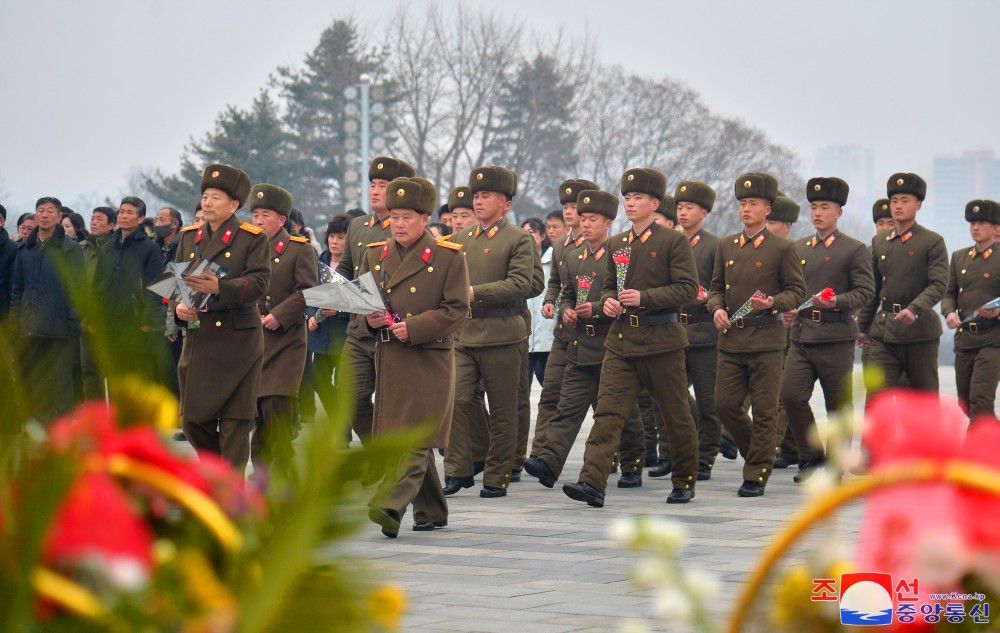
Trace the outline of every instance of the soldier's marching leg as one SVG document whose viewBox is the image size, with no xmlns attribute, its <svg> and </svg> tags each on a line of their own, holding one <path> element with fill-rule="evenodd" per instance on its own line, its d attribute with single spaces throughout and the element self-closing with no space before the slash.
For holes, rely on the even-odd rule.
<svg viewBox="0 0 1000 633">
<path fill-rule="evenodd" d="M 209 453 L 217 456 L 221 456 L 220 436 L 218 430 L 218 420 L 203 421 L 196 421 L 184 419 L 182 422 L 182 428 L 186 437 L 194 449 L 199 453 Z"/>
<path fill-rule="evenodd" d="M 998 381 L 1000 381 L 1000 346 L 988 346 L 980 348 L 977 352 L 972 372 L 972 378 L 969 393 L 969 402 L 970 418 L 974 420 L 981 415 L 995 416 L 995 400 Z"/>
<path fill-rule="evenodd" d="M 371 505 L 394 510 L 401 519 L 404 515 L 408 506 L 413 504 L 414 529 L 418 531 L 430 530 L 447 525 L 448 507 L 434 462 L 432 449 L 416 449 L 401 458 L 396 468 L 390 473 L 395 476 L 391 481 L 387 477 Z M 427 522 L 432 525 L 426 527 Z"/>
<path fill-rule="evenodd" d="M 598 396 L 598 404 L 592 428 L 587 440 L 584 455 L 584 463 L 579 476 L 578 482 L 589 486 L 600 495 L 599 499 L 587 500 L 589 504 L 602 506 L 611 464 L 615 453 L 619 449 L 621 435 L 626 419 L 630 415 L 641 387 L 635 361 L 621 356 L 612 350 L 607 350 L 604 359 Z"/>
<path fill-rule="evenodd" d="M 637 359 L 640 379 L 650 390 L 661 412 L 672 412 L 665 416 L 666 430 L 671 445 L 672 483 L 675 491 L 694 491 L 698 461 L 698 439 L 697 430 L 688 402 L 689 393 L 687 385 L 684 348 Z M 676 501 L 675 496 L 672 492 L 671 499 Z"/>
<path fill-rule="evenodd" d="M 961 404 L 971 416 L 971 388 L 973 373 L 973 369 L 978 349 L 972 349 L 964 350 L 962 349 L 955 349 L 955 370 L 956 394 Z"/>
<path fill-rule="evenodd" d="M 647 435 L 637 406 L 633 406 L 623 425 L 619 445 L 619 459 L 621 475 L 616 486 L 620 488 L 629 488 L 640 487 L 642 483 L 642 471 L 645 459 L 647 444 Z"/>
<path fill-rule="evenodd" d="M 560 399 L 556 417 L 551 421 L 543 443 L 539 449 L 536 458 L 545 464 L 540 476 L 528 470 L 547 487 L 552 487 L 560 475 L 588 411 L 597 397 L 601 373 L 600 365 L 579 366 L 569 361 L 564 373 L 562 395 Z"/>
<path fill-rule="evenodd" d="M 776 459 L 774 450 L 777 440 L 777 421 L 779 394 L 774 385 L 780 385 L 784 352 L 780 350 L 771 352 L 758 352 L 746 355 L 745 362 L 749 372 L 749 387 L 753 416 L 744 468 L 744 481 L 756 482 L 765 487 Z"/>
<path fill-rule="evenodd" d="M 517 412 L 518 419 L 517 428 L 517 441 L 511 476 L 511 482 L 520 481 L 521 470 L 525 459 L 528 446 L 530 430 L 530 395 L 531 377 L 529 367 L 529 347 L 526 339 L 524 342 L 518 345 L 518 350 L 521 361 L 521 368 L 519 374 Z"/>
<path fill-rule="evenodd" d="M 470 414 L 472 410 L 473 394 L 478 385 L 480 377 L 478 364 L 472 350 L 465 348 L 455 348 L 456 378 L 455 397 L 449 441 L 445 456 L 445 473 L 444 494 L 449 495 L 473 485 L 472 449 L 470 435 Z"/>
<path fill-rule="evenodd" d="M 249 432 L 250 420 L 230 419 L 218 419 L 218 443 L 222 459 L 231 465 L 241 474 L 245 472 L 250 454 Z"/>
<path fill-rule="evenodd" d="M 938 351 L 940 339 L 936 338 L 930 341 L 911 343 L 899 346 L 903 357 L 903 370 L 908 378 L 910 383 L 913 388 L 935 393 L 939 393 L 938 358 Z"/>
<path fill-rule="evenodd" d="M 372 398 L 375 388 L 374 352 L 375 344 L 374 339 L 360 339 L 349 335 L 345 342 L 345 357 L 350 368 L 350 375 L 353 382 L 353 393 L 355 405 L 354 418 L 352 428 L 363 444 L 367 445 L 372 433 L 373 409 Z"/>
<path fill-rule="evenodd" d="M 716 411 L 715 398 L 715 387 L 718 356 L 716 347 L 688 348 L 686 355 L 686 366 L 688 378 L 694 391 L 696 419 L 699 439 L 699 464 L 698 479 L 705 480 L 710 479 L 710 473 L 720 449 L 721 435 L 721 424 Z"/>
<path fill-rule="evenodd" d="M 443 493 L 440 479 L 437 471 L 433 450 L 428 450 L 425 455 L 424 480 L 413 500 L 414 523 L 414 531 L 425 531 L 446 526 L 448 517 L 448 507 L 446 499 Z"/>
<path fill-rule="evenodd" d="M 486 389 L 487 397 L 490 404 L 490 448 L 487 456 L 483 479 L 484 487 L 480 495 L 485 498 L 506 496 L 517 446 L 518 404 L 519 381 L 510 378 L 519 376 L 522 366 L 519 344 L 506 345 L 480 348 L 474 350 Z"/>
<path fill-rule="evenodd" d="M 530 455 L 538 455 L 546 439 L 546 434 L 550 423 L 557 415 L 563 389 L 564 374 L 567 366 L 567 350 L 568 340 L 561 340 L 555 337 L 545 367 L 544 379 L 540 396 L 538 400 L 534 434 L 530 451 Z"/>
<path fill-rule="evenodd" d="M 716 410 L 722 426 L 728 433 L 742 455 L 746 458 L 750 442 L 750 429 L 751 421 L 744 406 L 744 402 L 750 392 L 746 374 L 747 369 L 741 354 L 718 350 L 717 379 L 715 391 Z"/>
<path fill-rule="evenodd" d="M 882 373 L 884 388 L 898 387 L 904 367 L 897 353 L 897 345 L 884 343 L 876 339 L 869 339 L 870 343 L 868 359 L 871 365 Z M 870 402 L 871 398 L 877 395 L 877 391 L 868 392 L 866 402 Z"/>
<path fill-rule="evenodd" d="M 814 357 L 799 343 L 793 342 L 788 353 L 782 378 L 780 396 L 788 417 L 789 428 L 795 437 L 798 449 L 797 462 L 806 463 L 823 457 L 823 446 L 818 440 L 814 415 L 809 404 L 814 385 L 818 377 L 816 369 L 811 361 Z"/>
<path fill-rule="evenodd" d="M 257 416 L 254 421 L 254 429 L 251 439 L 251 456 L 255 471 L 260 467 L 268 469 L 275 468 L 286 472 L 290 468 L 294 457 L 292 420 L 293 410 L 293 399 L 287 396 L 268 396 L 257 399 Z"/>
<path fill-rule="evenodd" d="M 655 466 L 658 459 L 665 459 L 658 456 L 658 445 L 662 446 L 665 442 L 665 436 L 661 431 L 663 427 L 662 417 L 657 410 L 649 391 L 644 389 L 640 393 L 638 400 L 638 406 L 645 436 L 644 442 L 647 461 L 646 466 Z M 665 450 L 669 455 L 669 444 L 665 444 Z"/>
<path fill-rule="evenodd" d="M 471 453 L 473 461 L 474 474 L 478 474 L 483 469 L 490 442 L 489 427 L 489 416 L 484 396 L 484 391 L 481 384 L 475 388 L 472 403 L 465 409 L 468 417 L 468 430 L 471 446 Z"/>
</svg>

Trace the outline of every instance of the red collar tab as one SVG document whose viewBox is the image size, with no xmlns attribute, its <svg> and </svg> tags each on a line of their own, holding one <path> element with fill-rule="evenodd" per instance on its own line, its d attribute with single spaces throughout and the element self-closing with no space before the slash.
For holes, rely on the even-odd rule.
<svg viewBox="0 0 1000 633">
<path fill-rule="evenodd" d="M 690 244 L 691 248 L 693 248 L 700 242 L 701 238 L 700 233 L 693 236 L 690 240 Z"/>
<path fill-rule="evenodd" d="M 280 255 L 282 252 L 285 246 L 285 242 L 283 241 L 279 241 L 275 248 L 276 252 Z"/>
<path fill-rule="evenodd" d="M 429 263 L 431 259 L 432 254 L 432 250 L 430 247 L 426 247 L 422 255 L 422 261 L 425 263 Z"/>
<path fill-rule="evenodd" d="M 200 243 L 204 233 L 204 229 L 200 227 L 196 236 L 196 244 Z"/>
<path fill-rule="evenodd" d="M 496 224 L 487 231 L 487 235 L 488 239 L 492 239 L 496 234 L 499 231 L 499 227 Z"/>
<path fill-rule="evenodd" d="M 387 241 L 384 246 L 383 249 L 380 259 L 383 260 L 387 257 L 389 250 L 389 242 Z"/>
<path fill-rule="evenodd" d="M 222 239 L 223 243 L 228 245 L 232 237 L 233 233 L 232 229 L 227 229 L 223 235 L 221 239 Z"/>
<path fill-rule="evenodd" d="M 901 243 L 904 243 L 911 238 L 912 238 L 912 230 L 908 230 L 901 238 Z"/>
</svg>

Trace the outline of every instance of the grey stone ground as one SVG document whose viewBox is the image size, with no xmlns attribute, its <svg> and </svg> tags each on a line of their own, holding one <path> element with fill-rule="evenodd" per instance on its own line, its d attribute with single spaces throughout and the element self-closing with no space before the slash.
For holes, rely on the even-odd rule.
<svg viewBox="0 0 1000 633">
<path fill-rule="evenodd" d="M 684 565 L 710 572 L 722 581 L 722 591 L 710 609 L 713 619 L 721 625 L 733 607 L 748 574 L 771 539 L 803 505 L 809 495 L 792 481 L 793 469 L 775 471 L 763 498 L 739 499 L 735 493 L 741 482 L 741 461 L 717 460 L 711 481 L 698 482 L 696 499 L 685 507 L 664 504 L 671 482 L 645 477 L 640 489 L 620 490 L 615 486 L 617 475 L 611 476 L 606 506 L 598 510 L 568 499 L 561 491 L 561 483 L 574 481 L 581 465 L 583 445 L 592 420 L 589 416 L 560 482 L 550 491 L 528 476 L 512 486 L 507 498 L 487 500 L 478 497 L 479 485 L 450 497 L 449 527 L 429 533 L 411 532 L 412 517 L 406 515 L 398 540 L 387 540 L 373 524 L 345 549 L 349 553 L 375 562 L 385 579 L 403 585 L 409 596 L 409 609 L 404 622 L 404 631 L 429 632 L 551 633 L 618 630 L 629 619 L 642 619 L 651 630 L 690 631 L 690 626 L 653 619 L 651 591 L 638 589 L 627 580 L 636 557 L 609 540 L 608 527 L 616 517 L 653 514 L 686 524 L 690 537 L 681 554 Z M 852 506 L 825 528 L 827 534 L 835 531 L 842 545 L 851 548 L 857 540 L 860 507 Z M 816 550 L 823 535 L 814 531 L 792 557 L 795 561 Z M 941 367 L 941 391 L 954 394 L 954 369 Z M 825 423 L 820 390 L 815 390 L 812 408 Z M 537 402 L 538 386 L 534 385 L 533 402 Z"/>
</svg>

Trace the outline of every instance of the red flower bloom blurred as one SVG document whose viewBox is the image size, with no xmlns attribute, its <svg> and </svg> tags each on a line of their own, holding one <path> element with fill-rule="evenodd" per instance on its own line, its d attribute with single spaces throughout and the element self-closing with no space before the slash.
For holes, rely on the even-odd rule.
<svg viewBox="0 0 1000 633">
<path fill-rule="evenodd" d="M 829 287 L 822 290 L 819 296 L 823 301 L 828 302 L 834 300 L 836 295 L 833 289 Z"/>
</svg>

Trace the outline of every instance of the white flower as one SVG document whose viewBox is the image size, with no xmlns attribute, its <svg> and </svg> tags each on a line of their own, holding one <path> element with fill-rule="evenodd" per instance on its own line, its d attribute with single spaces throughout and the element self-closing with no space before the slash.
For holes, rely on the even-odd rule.
<svg viewBox="0 0 1000 633">
<path fill-rule="evenodd" d="M 673 580 L 673 574 L 671 568 L 661 560 L 655 557 L 648 557 L 643 559 L 636 565 L 635 572 L 635 580 L 643 586 L 656 587 L 662 587 L 671 585 Z"/>
<path fill-rule="evenodd" d="M 638 534 L 637 520 L 633 517 L 618 517 L 611 522 L 608 532 L 610 537 L 615 541 L 628 546 L 633 546 L 637 540 Z"/>
<path fill-rule="evenodd" d="M 648 633 L 649 629 L 641 622 L 636 620 L 627 620 L 620 630 L 620 633 Z"/>
<path fill-rule="evenodd" d="M 685 526 L 677 522 L 668 521 L 658 517 L 647 517 L 642 519 L 641 529 L 644 540 L 666 553 L 674 553 L 687 539 L 687 531 Z"/>
<path fill-rule="evenodd" d="M 804 488 L 809 495 L 816 496 L 827 492 L 838 484 L 838 478 L 829 470 L 825 468 L 821 468 L 816 470 L 808 480 L 804 483 Z"/>
<path fill-rule="evenodd" d="M 135 558 L 124 556 L 116 556 L 106 560 L 106 576 L 110 585 L 116 589 L 127 592 L 134 592 L 145 588 L 149 581 L 149 574 L 146 568 Z"/>
<path fill-rule="evenodd" d="M 714 599 L 720 594 L 721 586 L 719 580 L 712 575 L 702 570 L 694 569 L 685 574 L 685 581 L 688 588 L 700 604 L 704 605 Z"/>
<path fill-rule="evenodd" d="M 658 592 L 652 605 L 655 612 L 662 617 L 666 618 L 670 618 L 672 622 L 681 623 L 690 622 L 693 615 L 693 607 L 688 598 L 680 591 L 674 588 L 667 588 Z"/>
</svg>

